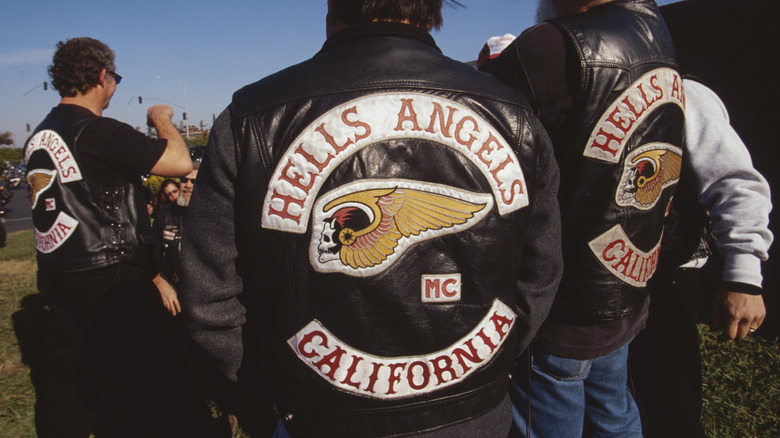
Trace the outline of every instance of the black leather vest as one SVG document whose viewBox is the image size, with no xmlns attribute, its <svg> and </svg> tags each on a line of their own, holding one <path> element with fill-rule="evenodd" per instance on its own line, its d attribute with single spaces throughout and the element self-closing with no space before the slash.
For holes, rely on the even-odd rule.
<svg viewBox="0 0 780 438">
<path fill-rule="evenodd" d="M 675 53 L 670 35 L 654 1 L 615 1 L 594 8 L 585 13 L 553 20 L 576 51 L 580 60 L 579 89 L 567 118 L 569 122 L 553 139 L 561 170 L 560 200 L 563 221 L 564 277 L 551 315 L 554 319 L 571 323 L 588 323 L 618 319 L 639 311 L 649 292 L 645 286 L 657 267 L 665 213 L 680 175 L 684 129 L 684 95 L 681 78 L 676 70 Z"/>
<path fill-rule="evenodd" d="M 79 164 L 78 140 L 82 131 L 99 116 L 66 104 L 54 108 L 37 128 L 26 144 L 25 155 L 34 226 L 39 270 L 50 272 L 67 272 L 80 271 L 112 265 L 124 260 L 132 260 L 141 263 L 152 261 L 151 246 L 143 242 L 142 236 L 152 236 L 139 176 L 138 182 L 127 181 L 110 187 L 96 183 L 85 176 Z"/>
</svg>

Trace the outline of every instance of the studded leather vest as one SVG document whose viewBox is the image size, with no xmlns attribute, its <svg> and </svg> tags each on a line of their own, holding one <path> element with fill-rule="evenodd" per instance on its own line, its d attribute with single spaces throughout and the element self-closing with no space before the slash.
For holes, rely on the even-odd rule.
<svg viewBox="0 0 780 438">
<path fill-rule="evenodd" d="M 569 122 L 553 140 L 561 169 L 560 201 L 563 221 L 564 275 L 551 316 L 569 323 L 589 323 L 618 319 L 639 311 L 649 292 L 646 287 L 657 266 L 665 213 L 674 193 L 681 169 L 685 97 L 681 78 L 676 69 L 675 53 L 670 35 L 657 7 L 653 1 L 615 1 L 594 8 L 585 13 L 553 20 L 576 51 L 580 60 L 579 89 L 567 118 Z"/>
<path fill-rule="evenodd" d="M 51 111 L 27 142 L 25 154 L 37 253 L 39 270 L 50 272 L 67 272 L 80 271 L 112 265 L 124 260 L 131 260 L 141 263 L 151 261 L 151 246 L 143 242 L 142 236 L 151 236 L 150 222 L 146 211 L 144 194 L 140 189 L 140 179 L 136 182 L 125 180 L 121 184 L 106 186 L 96 183 L 85 176 L 79 164 L 78 138 L 82 131 L 99 117 L 87 111 L 80 111 L 75 106 L 61 105 Z"/>
</svg>

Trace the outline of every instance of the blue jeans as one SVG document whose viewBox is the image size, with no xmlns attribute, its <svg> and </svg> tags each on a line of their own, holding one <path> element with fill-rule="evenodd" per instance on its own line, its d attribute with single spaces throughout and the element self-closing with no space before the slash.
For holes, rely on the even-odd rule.
<svg viewBox="0 0 780 438">
<path fill-rule="evenodd" d="M 516 380 L 523 376 L 514 376 L 510 386 L 513 408 L 513 425 L 509 437 L 538 438 L 599 437 L 642 437 L 641 422 L 636 404 L 627 386 L 627 367 L 628 343 L 616 351 L 606 356 L 589 360 L 582 360 L 559 357 L 551 354 L 538 347 L 532 347 L 532 361 L 529 394 L 525 393 Z M 529 436 L 528 432 L 529 414 L 531 427 Z"/>
</svg>

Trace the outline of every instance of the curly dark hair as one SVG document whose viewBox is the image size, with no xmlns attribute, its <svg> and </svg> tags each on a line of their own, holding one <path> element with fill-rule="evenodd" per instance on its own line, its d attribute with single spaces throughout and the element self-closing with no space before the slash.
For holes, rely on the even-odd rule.
<svg viewBox="0 0 780 438">
<path fill-rule="evenodd" d="M 99 76 L 102 69 L 115 70 L 114 53 L 108 46 L 97 40 L 87 37 L 80 37 L 58 42 L 52 65 L 48 66 L 48 73 L 52 80 L 52 87 L 58 91 L 61 97 L 73 97 L 80 93 L 84 93 L 99 82 Z"/>
<path fill-rule="evenodd" d="M 443 22 L 441 10 L 444 3 L 462 6 L 457 0 L 332 0 L 330 12 L 331 17 L 339 20 L 348 25 L 370 22 L 374 20 L 406 20 L 412 24 L 420 26 L 425 25 L 439 30 Z"/>
</svg>

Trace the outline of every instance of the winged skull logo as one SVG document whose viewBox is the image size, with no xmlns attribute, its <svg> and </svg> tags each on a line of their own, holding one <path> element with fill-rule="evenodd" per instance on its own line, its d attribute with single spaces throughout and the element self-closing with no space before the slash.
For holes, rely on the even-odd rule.
<svg viewBox="0 0 780 438">
<path fill-rule="evenodd" d="M 27 179 L 29 187 L 29 194 L 32 210 L 36 207 L 40 195 L 44 192 L 54 183 L 55 179 L 56 171 L 43 169 L 35 169 L 27 173 Z"/>
<path fill-rule="evenodd" d="M 325 216 L 317 250 L 319 262 L 323 264 L 333 262 L 352 269 L 371 268 L 381 264 L 395 253 L 404 241 L 418 237 L 422 240 L 422 234 L 427 232 L 430 237 L 459 231 L 458 225 L 465 225 L 481 212 L 483 217 L 493 202 L 490 196 L 480 198 L 475 202 L 420 189 L 397 186 L 364 190 L 343 195 L 327 203 L 321 210 Z"/>
<path fill-rule="evenodd" d="M 626 167 L 623 174 L 621 188 L 618 192 L 618 204 L 623 206 L 632 205 L 641 209 L 649 209 L 656 203 L 665 188 L 677 182 L 680 176 L 682 163 L 682 156 L 674 147 L 657 144 L 649 148 L 643 148 L 637 151 L 626 160 Z"/>
</svg>

